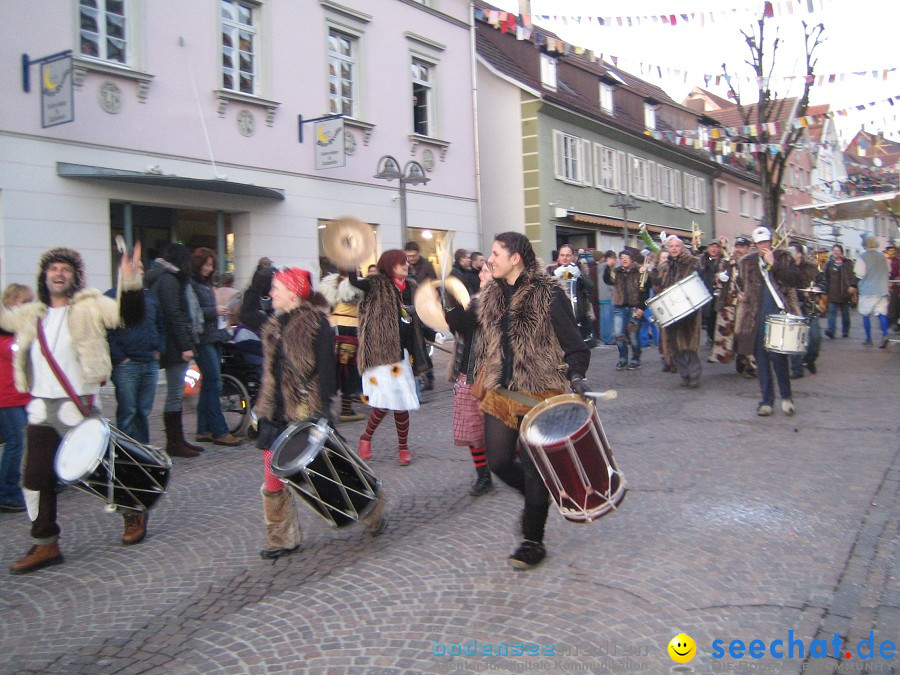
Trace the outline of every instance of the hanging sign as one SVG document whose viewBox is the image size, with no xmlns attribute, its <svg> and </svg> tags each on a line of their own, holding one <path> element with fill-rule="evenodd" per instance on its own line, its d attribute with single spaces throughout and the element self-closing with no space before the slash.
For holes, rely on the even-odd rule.
<svg viewBox="0 0 900 675">
<path fill-rule="evenodd" d="M 326 119 L 315 122 L 315 166 L 316 170 L 341 167 L 345 167 L 344 118 L 336 119 Z"/>
<path fill-rule="evenodd" d="M 41 111 L 42 127 L 45 128 L 74 121 L 73 68 L 71 55 L 60 58 L 40 63 L 41 103 Z"/>
</svg>

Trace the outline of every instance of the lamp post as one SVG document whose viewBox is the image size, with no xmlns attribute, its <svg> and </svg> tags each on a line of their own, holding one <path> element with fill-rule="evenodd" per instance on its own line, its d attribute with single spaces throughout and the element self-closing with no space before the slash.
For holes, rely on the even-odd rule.
<svg viewBox="0 0 900 675">
<path fill-rule="evenodd" d="M 640 208 L 640 206 L 635 202 L 631 196 L 618 193 L 614 201 L 610 206 L 616 208 L 621 208 L 623 211 L 623 241 L 625 246 L 627 246 L 629 242 L 628 223 L 628 211 Z"/>
<path fill-rule="evenodd" d="M 400 218 L 400 246 L 404 246 L 407 240 L 407 220 L 406 185 L 426 184 L 430 179 L 425 175 L 425 170 L 418 161 L 408 161 L 402 171 L 397 160 L 393 156 L 385 155 L 379 159 L 375 178 L 391 181 L 399 180 Z"/>
</svg>

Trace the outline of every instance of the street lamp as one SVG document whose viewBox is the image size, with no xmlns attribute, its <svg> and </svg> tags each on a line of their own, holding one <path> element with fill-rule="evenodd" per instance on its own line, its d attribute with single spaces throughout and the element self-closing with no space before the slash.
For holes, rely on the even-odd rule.
<svg viewBox="0 0 900 675">
<path fill-rule="evenodd" d="M 402 171 L 397 160 L 389 154 L 381 157 L 378 163 L 377 172 L 373 177 L 390 181 L 399 180 L 400 216 L 400 230 L 401 246 L 405 245 L 407 238 L 407 222 L 406 185 L 426 184 L 430 179 L 425 175 L 425 171 L 421 164 L 416 161 L 408 161 Z"/>
<path fill-rule="evenodd" d="M 630 195 L 617 194 L 614 202 L 609 206 L 623 209 L 623 242 L 626 247 L 628 244 L 628 211 L 640 208 Z"/>
</svg>

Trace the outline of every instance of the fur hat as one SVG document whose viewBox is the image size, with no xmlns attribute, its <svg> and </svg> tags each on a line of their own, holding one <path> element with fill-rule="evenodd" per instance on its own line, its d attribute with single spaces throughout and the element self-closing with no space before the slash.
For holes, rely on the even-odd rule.
<svg viewBox="0 0 900 675">
<path fill-rule="evenodd" d="M 74 281 L 70 296 L 83 289 L 86 283 L 83 259 L 78 252 L 72 249 L 61 247 L 57 247 L 44 252 L 40 258 L 37 285 L 38 300 L 46 305 L 50 305 L 50 294 L 46 284 L 46 271 L 51 264 L 60 262 L 70 265 L 74 271 Z"/>
</svg>

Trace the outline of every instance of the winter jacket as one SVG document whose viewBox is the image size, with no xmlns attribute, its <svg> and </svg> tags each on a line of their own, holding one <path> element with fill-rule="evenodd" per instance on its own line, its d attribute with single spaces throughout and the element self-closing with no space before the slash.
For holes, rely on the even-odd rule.
<svg viewBox="0 0 900 675">
<path fill-rule="evenodd" d="M 188 281 L 182 282 L 178 275 L 179 270 L 169 262 L 159 258 L 153 264 L 145 276 L 145 286 L 153 292 L 158 300 L 164 322 L 165 348 L 160 360 L 160 367 L 162 368 L 183 363 L 182 352 L 194 350 L 195 346 L 185 291 Z"/>
<path fill-rule="evenodd" d="M 213 344 L 229 340 L 225 332 L 218 327 L 218 306 L 216 302 L 215 292 L 211 284 L 199 280 L 195 277 L 190 282 L 198 300 L 203 317 L 203 328 L 199 340 L 200 345 Z"/>
<path fill-rule="evenodd" d="M 137 326 L 130 328 L 121 328 L 112 330 L 107 334 L 112 364 L 117 365 L 128 359 L 144 363 L 158 360 L 157 354 L 161 355 L 165 347 L 165 325 L 158 301 L 151 291 L 144 289 L 145 316 L 143 321 Z M 116 289 L 111 289 L 106 292 L 106 297 L 116 298 Z"/>
</svg>

